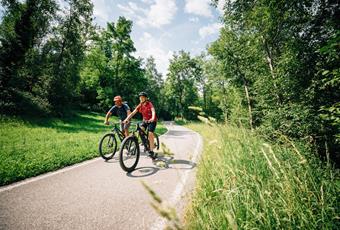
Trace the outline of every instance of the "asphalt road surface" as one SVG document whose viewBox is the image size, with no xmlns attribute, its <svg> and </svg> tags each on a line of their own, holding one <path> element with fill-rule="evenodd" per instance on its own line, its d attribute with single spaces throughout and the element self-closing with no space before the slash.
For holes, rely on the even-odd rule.
<svg viewBox="0 0 340 230">
<path fill-rule="evenodd" d="M 119 167 L 118 155 L 106 163 L 102 158 L 98 158 L 20 182 L 0 188 L 0 229 L 87 229 L 162 229 L 166 226 L 167 222 L 157 214 L 150 204 L 152 199 L 141 183 L 143 181 L 148 185 L 168 204 L 176 208 L 178 216 L 182 217 L 187 199 L 192 191 L 194 185 L 196 164 L 202 149 L 202 139 L 198 134 L 186 128 L 167 122 L 168 133 L 160 137 L 160 142 L 165 144 L 174 155 L 161 156 L 158 160 L 153 161 L 142 152 L 141 157 L 136 170 L 131 173 L 126 173 Z"/>
</svg>

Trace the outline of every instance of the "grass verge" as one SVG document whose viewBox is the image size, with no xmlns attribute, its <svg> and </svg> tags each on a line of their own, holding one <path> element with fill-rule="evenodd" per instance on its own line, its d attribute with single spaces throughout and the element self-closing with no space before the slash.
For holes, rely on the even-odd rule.
<svg viewBox="0 0 340 230">
<path fill-rule="evenodd" d="M 196 189 L 186 214 L 186 229 L 323 229 L 340 229 L 339 204 L 339 172 L 328 165 L 322 163 L 305 149 L 287 140 L 279 145 L 270 145 L 250 131 L 229 126 L 210 126 L 202 124 L 193 123 L 186 126 L 198 132 L 204 137 L 204 153 L 199 165 Z"/>
<path fill-rule="evenodd" d="M 110 131 L 110 127 L 103 125 L 104 117 L 105 114 L 101 114 L 92 112 L 78 112 L 64 119 L 48 118 L 27 118 L 11 117 L 0 115 L 0 185 L 3 185 L 51 171 L 70 165 L 99 156 L 98 149 L 98 143 L 100 139 L 105 133 Z M 166 129 L 160 122 L 157 126 L 156 132 L 160 134 L 165 133 Z"/>
</svg>

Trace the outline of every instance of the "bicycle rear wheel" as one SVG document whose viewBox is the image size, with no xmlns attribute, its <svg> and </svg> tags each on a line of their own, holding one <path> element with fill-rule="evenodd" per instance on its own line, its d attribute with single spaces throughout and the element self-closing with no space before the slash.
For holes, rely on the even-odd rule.
<svg viewBox="0 0 340 230">
<path fill-rule="evenodd" d="M 120 150 L 120 155 L 119 159 L 120 165 L 123 170 L 127 172 L 132 172 L 136 167 L 138 163 L 140 155 L 140 151 L 138 142 L 136 137 L 134 136 L 129 136 L 124 139 L 121 145 Z"/>
<path fill-rule="evenodd" d="M 108 133 L 103 136 L 99 143 L 99 152 L 102 158 L 106 160 L 108 160 L 112 159 L 116 152 L 117 148 L 117 142 L 114 133 Z"/>
</svg>

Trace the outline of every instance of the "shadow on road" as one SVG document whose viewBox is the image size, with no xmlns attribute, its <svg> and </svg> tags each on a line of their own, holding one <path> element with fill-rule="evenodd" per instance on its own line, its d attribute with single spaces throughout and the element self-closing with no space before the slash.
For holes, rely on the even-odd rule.
<svg viewBox="0 0 340 230">
<path fill-rule="evenodd" d="M 178 170 L 190 170 L 196 167 L 196 163 L 187 160 L 175 159 L 173 158 L 175 157 L 169 157 L 161 156 L 154 160 L 153 159 L 154 168 L 153 166 L 136 168 L 133 172 L 129 173 L 125 173 L 128 177 L 137 178 L 150 176 L 156 174 L 158 171 L 163 170 L 175 169 Z"/>
<path fill-rule="evenodd" d="M 116 153 L 116 154 L 112 159 L 108 160 L 104 160 L 105 163 L 119 163 L 119 154 Z"/>
<path fill-rule="evenodd" d="M 196 167 L 196 163 L 193 162 L 188 160 L 178 159 L 174 159 L 174 157 L 169 157 L 161 156 L 152 162 L 156 165 L 156 166 L 162 169 L 181 169 L 188 170 L 192 169 Z"/>
<path fill-rule="evenodd" d="M 158 172 L 159 170 L 159 168 L 153 167 L 139 167 L 141 168 L 136 168 L 133 172 L 129 173 L 127 173 L 127 176 L 135 178 L 145 177 L 150 176 Z"/>
</svg>

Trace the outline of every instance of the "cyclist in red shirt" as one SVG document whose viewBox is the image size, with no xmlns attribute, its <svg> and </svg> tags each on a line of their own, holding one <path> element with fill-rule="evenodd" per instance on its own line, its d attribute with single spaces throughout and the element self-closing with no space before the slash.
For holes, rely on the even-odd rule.
<svg viewBox="0 0 340 230">
<path fill-rule="evenodd" d="M 142 126 L 145 130 L 148 126 L 149 131 L 149 135 L 148 137 L 150 141 L 150 147 L 149 154 L 154 160 L 157 156 L 153 151 L 155 147 L 154 144 L 154 133 L 157 123 L 157 119 L 155 110 L 153 104 L 149 101 L 146 93 L 142 91 L 139 95 L 140 103 L 135 109 L 124 121 L 124 123 L 128 123 L 131 118 L 138 112 L 142 114 L 143 120 Z"/>
</svg>

